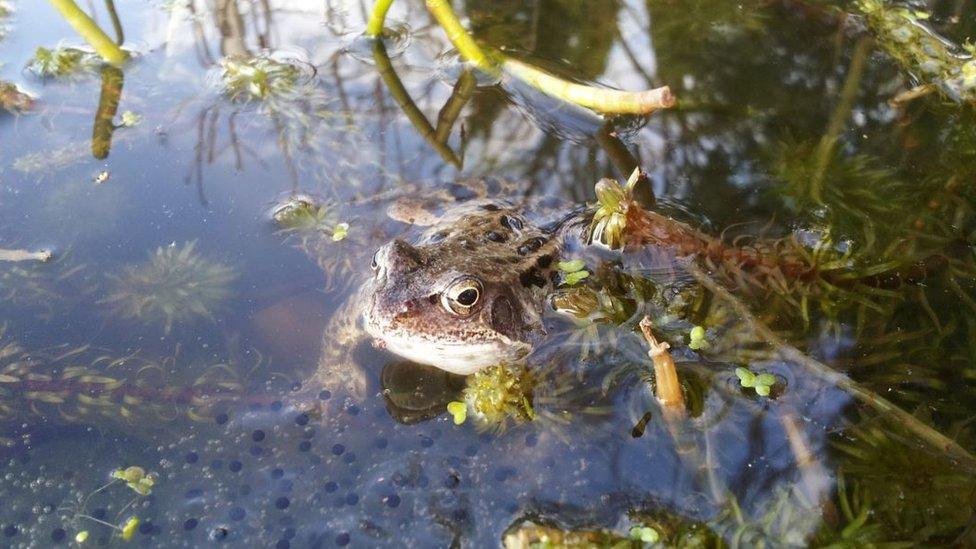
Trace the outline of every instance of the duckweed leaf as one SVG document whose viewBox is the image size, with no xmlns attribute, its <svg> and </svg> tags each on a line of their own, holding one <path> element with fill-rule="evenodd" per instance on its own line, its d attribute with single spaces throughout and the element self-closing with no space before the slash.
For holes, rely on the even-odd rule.
<svg viewBox="0 0 976 549">
<path fill-rule="evenodd" d="M 766 386 L 773 386 L 776 382 L 776 377 L 771 374 L 765 373 L 757 376 L 756 381 L 757 387 L 761 385 Z"/>
<path fill-rule="evenodd" d="M 660 539 L 660 535 L 654 528 L 646 526 L 636 526 L 631 528 L 629 533 L 631 539 L 645 543 L 657 543 Z"/>
<path fill-rule="evenodd" d="M 132 539 L 140 523 L 140 521 L 138 517 L 133 516 L 124 524 L 121 530 L 121 536 L 124 541 L 128 541 Z"/>
<path fill-rule="evenodd" d="M 85 530 L 78 532 L 75 537 L 75 542 L 81 544 L 88 540 L 89 535 L 89 531 Z"/>
<path fill-rule="evenodd" d="M 564 281 L 566 285 L 573 286 L 589 276 L 589 271 L 578 271 L 567 274 Z"/>
<path fill-rule="evenodd" d="M 456 425 L 462 425 L 466 419 L 467 413 L 467 407 L 465 403 L 457 401 L 453 401 L 447 404 L 447 411 L 453 416 L 453 420 Z"/>
<path fill-rule="evenodd" d="M 690 332 L 689 336 L 690 338 L 689 347 L 693 350 L 701 350 L 706 348 L 710 345 L 705 338 L 706 332 L 704 328 L 700 326 L 695 326 Z"/>
<path fill-rule="evenodd" d="M 753 387 L 755 386 L 756 376 L 752 372 L 745 368 L 741 367 L 737 367 L 735 370 L 735 374 L 739 379 L 741 386 L 745 388 Z"/>
<path fill-rule="evenodd" d="M 338 223 L 333 231 L 332 240 L 335 241 L 340 241 L 346 238 L 348 234 L 349 227 L 349 223 Z"/>
<path fill-rule="evenodd" d="M 580 271 L 584 268 L 585 262 L 581 259 L 577 259 L 569 261 L 561 261 L 557 264 L 559 270 L 568 273 L 572 273 Z"/>
<path fill-rule="evenodd" d="M 112 477 L 126 482 L 127 486 L 141 496 L 145 496 L 150 494 L 155 483 L 155 478 L 151 475 L 147 474 L 143 468 L 136 466 L 131 466 L 125 469 L 120 469 L 113 472 Z"/>
<path fill-rule="evenodd" d="M 758 396 L 770 396 L 772 386 L 776 383 L 777 379 L 773 374 L 765 373 L 758 375 L 745 368 L 740 367 L 735 370 L 735 375 L 739 378 L 740 386 L 744 388 L 754 388 Z"/>
</svg>

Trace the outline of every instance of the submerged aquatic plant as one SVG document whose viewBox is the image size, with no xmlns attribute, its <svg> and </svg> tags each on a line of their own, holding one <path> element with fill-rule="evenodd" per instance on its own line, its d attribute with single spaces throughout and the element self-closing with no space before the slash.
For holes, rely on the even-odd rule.
<svg viewBox="0 0 976 549">
<path fill-rule="evenodd" d="M 52 260 L 45 262 L 32 261 L 28 262 L 0 262 L 0 304 L 7 303 L 40 311 L 43 317 L 47 317 L 77 302 L 77 298 L 90 295 L 94 290 L 90 271 L 86 265 L 75 262 L 72 253 L 62 253 L 55 256 Z"/>
<path fill-rule="evenodd" d="M 952 101 L 971 103 L 976 101 L 976 44 L 967 44 L 959 48 L 927 27 L 926 21 L 931 14 L 890 3 L 886 0 L 858 0 L 855 5 L 865 17 L 869 25 L 889 55 L 894 59 L 918 81 L 933 85 Z"/>
<path fill-rule="evenodd" d="M 56 172 L 85 160 L 90 154 L 90 149 L 86 143 L 74 143 L 62 147 L 30 153 L 15 158 L 12 165 L 14 169 L 25 174 L 43 174 Z"/>
<path fill-rule="evenodd" d="M 179 246 L 174 244 L 159 248 L 151 254 L 148 263 L 124 267 L 122 275 L 112 277 L 113 287 L 103 301 L 112 306 L 119 315 L 126 319 L 163 324 L 165 333 L 169 334 L 174 324 L 186 324 L 200 318 L 212 318 L 213 311 L 221 306 L 231 295 L 230 285 L 237 276 L 230 267 L 206 258 L 195 251 L 196 241 Z"/>
<path fill-rule="evenodd" d="M 222 93 L 231 100 L 244 102 L 272 100 L 294 96 L 303 72 L 296 65 L 267 56 L 262 55 L 246 58 L 228 57 L 220 61 L 220 76 Z"/>
<path fill-rule="evenodd" d="M 52 49 L 38 47 L 33 58 L 27 64 L 27 70 L 42 78 L 62 78 L 76 76 L 93 71 L 100 65 L 101 60 L 96 53 L 88 50 L 69 46 L 60 45 Z"/>
<path fill-rule="evenodd" d="M 463 395 L 466 402 L 475 419 L 488 426 L 503 425 L 512 419 L 518 422 L 535 419 L 535 413 L 532 403 L 532 391 L 538 381 L 527 367 L 521 366 L 497 365 L 482 370 L 469 377 Z"/>
</svg>

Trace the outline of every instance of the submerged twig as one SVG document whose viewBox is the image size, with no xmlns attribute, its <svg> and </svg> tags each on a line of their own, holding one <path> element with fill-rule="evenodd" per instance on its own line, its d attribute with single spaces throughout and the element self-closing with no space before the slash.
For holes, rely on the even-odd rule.
<svg viewBox="0 0 976 549">
<path fill-rule="evenodd" d="M 43 250 L 35 252 L 31 252 L 24 250 L 4 249 L 0 249 L 0 261 L 8 261 L 12 262 L 27 261 L 35 261 L 46 262 L 53 258 L 53 253 L 48 250 Z"/>
</svg>

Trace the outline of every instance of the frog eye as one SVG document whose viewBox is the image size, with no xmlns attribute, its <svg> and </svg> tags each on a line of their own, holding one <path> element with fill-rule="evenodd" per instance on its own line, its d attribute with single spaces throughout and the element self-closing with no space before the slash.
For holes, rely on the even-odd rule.
<svg viewBox="0 0 976 549">
<path fill-rule="evenodd" d="M 466 278 L 455 282 L 445 291 L 441 295 L 444 308 L 456 315 L 465 316 L 471 313 L 480 300 L 483 291 L 480 282 L 474 279 Z"/>
</svg>

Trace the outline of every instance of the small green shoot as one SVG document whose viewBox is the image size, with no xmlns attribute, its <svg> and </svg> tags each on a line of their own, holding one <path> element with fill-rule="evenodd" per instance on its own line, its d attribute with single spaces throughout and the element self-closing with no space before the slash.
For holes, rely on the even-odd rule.
<svg viewBox="0 0 976 549">
<path fill-rule="evenodd" d="M 89 530 L 84 530 L 77 533 L 75 537 L 76 543 L 81 544 L 85 543 L 89 536 Z"/>
<path fill-rule="evenodd" d="M 467 405 L 463 402 L 457 401 L 453 401 L 447 404 L 447 411 L 452 415 L 455 425 L 460 425 L 464 423 L 467 417 Z"/>
<path fill-rule="evenodd" d="M 739 367 L 735 369 L 735 375 L 739 378 L 740 386 L 744 388 L 754 388 L 756 393 L 761 396 L 767 397 L 770 395 L 772 387 L 777 381 L 775 376 L 767 373 L 759 374 L 758 375 L 743 367 Z"/>
</svg>

